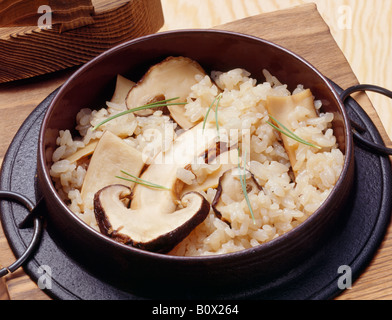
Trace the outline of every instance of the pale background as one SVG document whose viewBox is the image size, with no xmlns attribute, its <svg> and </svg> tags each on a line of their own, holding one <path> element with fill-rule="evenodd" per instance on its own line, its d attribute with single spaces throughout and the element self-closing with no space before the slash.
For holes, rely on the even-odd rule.
<svg viewBox="0 0 392 320">
<path fill-rule="evenodd" d="M 320 13 L 328 25 L 334 38 L 349 62 L 360 83 L 367 83 L 382 86 L 392 90 L 392 61 L 391 57 L 392 47 L 392 0 L 267 0 L 161 0 L 165 18 L 165 24 L 162 30 L 193 28 L 209 28 L 250 16 L 287 8 L 311 2 L 316 3 Z M 368 93 L 371 100 L 390 138 L 392 137 L 392 100 L 376 94 Z"/>
</svg>

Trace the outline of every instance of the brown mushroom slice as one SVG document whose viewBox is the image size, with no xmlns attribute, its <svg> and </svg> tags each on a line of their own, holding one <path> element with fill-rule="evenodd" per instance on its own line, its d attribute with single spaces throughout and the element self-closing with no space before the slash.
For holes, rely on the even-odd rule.
<svg viewBox="0 0 392 320">
<path fill-rule="evenodd" d="M 81 190 L 82 201 L 86 201 L 88 194 L 94 194 L 99 190 L 106 186 L 120 182 L 116 176 L 122 176 L 121 169 L 138 177 L 145 164 L 141 152 L 137 150 L 109 131 L 106 131 L 99 141 L 92 156 Z M 131 188 L 135 185 L 133 182 L 124 181 L 124 184 Z"/>
<path fill-rule="evenodd" d="M 289 120 L 289 116 L 294 110 L 297 106 L 301 106 L 305 108 L 309 111 L 308 118 L 316 118 L 317 114 L 315 109 L 313 96 L 310 90 L 308 89 L 297 94 L 283 97 L 279 96 L 267 96 L 267 109 L 269 113 L 276 119 L 290 130 L 294 130 Z M 296 175 L 296 171 L 294 170 L 296 162 L 296 151 L 298 147 L 298 143 L 293 140 L 285 135 L 282 135 L 282 140 L 289 157 L 289 159 L 295 175 Z"/>
<path fill-rule="evenodd" d="M 167 106 L 159 106 L 161 107 L 156 107 L 148 109 L 141 110 L 133 112 L 136 116 L 144 117 L 152 115 L 155 111 L 163 111 L 161 112 L 165 115 L 169 115 L 171 113 L 170 112 Z M 146 101 L 145 105 L 146 104 L 150 104 L 166 100 L 164 95 L 157 95 L 149 101 Z"/>
<path fill-rule="evenodd" d="M 225 202 L 240 202 L 245 199 L 242 187 L 241 180 L 240 180 L 243 175 L 243 171 L 237 167 L 227 171 L 220 177 L 219 182 L 216 194 L 211 204 L 214 211 L 217 217 L 226 222 L 230 223 L 230 219 L 225 215 L 224 208 L 229 204 Z M 246 170 L 246 189 L 248 195 L 256 194 L 262 190 L 262 187 L 259 185 L 254 176 L 250 171 Z"/>
<path fill-rule="evenodd" d="M 208 202 L 200 194 L 193 192 L 186 194 L 179 199 L 174 190 L 178 168 L 183 168 L 190 164 L 203 150 L 216 143 L 217 130 L 202 130 L 202 123 L 178 136 L 167 152 L 162 152 L 155 157 L 153 163 L 149 165 L 139 178 L 168 189 L 147 187 L 138 183 L 132 191 L 133 196 L 129 209 L 121 209 L 121 213 L 128 213 L 121 216 L 117 215 L 113 212 L 120 209 L 119 205 L 114 205 L 115 210 L 110 209 L 111 214 L 106 212 L 106 217 L 103 221 L 102 205 L 96 199 L 94 203 L 97 221 L 100 226 L 101 232 L 119 241 L 152 251 L 166 252 L 180 242 L 195 226 L 206 218 L 210 207 Z M 112 201 L 118 204 L 119 192 L 111 197 Z M 185 207 L 178 211 L 178 205 Z M 99 192 L 94 198 L 99 199 Z M 177 219 L 171 220 L 172 215 Z M 104 227 L 110 224 L 110 228 Z M 129 196 L 130 192 L 125 193 Z"/>
<path fill-rule="evenodd" d="M 172 213 L 175 209 L 178 198 L 178 193 L 176 192 L 177 170 L 180 168 L 185 168 L 196 160 L 198 155 L 216 143 L 217 135 L 217 131 L 213 129 L 213 125 L 207 124 L 205 130 L 202 129 L 202 122 L 191 129 L 184 132 L 175 139 L 171 147 L 165 152 L 159 153 L 153 160 L 153 161 L 143 173 L 140 178 L 158 185 L 162 186 L 171 190 L 169 194 L 161 190 L 150 188 L 146 188 L 140 185 L 135 186 L 133 200 L 131 204 L 132 208 L 138 208 L 143 206 L 143 202 L 154 200 L 162 209 Z"/>
<path fill-rule="evenodd" d="M 181 208 L 173 212 L 167 212 L 161 209 L 158 202 L 145 199 L 143 206 L 137 209 L 127 208 L 124 204 L 122 199 L 131 196 L 131 191 L 128 187 L 120 185 L 112 185 L 100 190 L 94 197 L 95 213 L 101 232 L 120 242 L 145 250 L 164 253 L 168 252 L 176 245 L 180 242 L 199 224 L 204 221 L 210 210 L 210 206 L 203 196 L 194 192 L 186 194 L 181 198 Z"/>
<path fill-rule="evenodd" d="M 194 60 L 184 57 L 169 57 L 161 62 L 151 67 L 141 80 L 130 91 L 126 99 L 126 104 L 129 109 L 136 108 L 154 101 L 174 98 L 179 97 L 175 102 L 184 103 L 191 91 L 191 87 L 197 83 L 196 76 L 199 75 L 205 76 L 206 74 L 202 67 Z M 185 115 L 186 108 L 182 105 L 167 106 L 174 121 L 182 128 L 187 130 L 195 125 Z M 145 110 L 136 112 L 136 115 L 150 115 L 156 110 L 152 109 Z"/>
<path fill-rule="evenodd" d="M 115 90 L 110 102 L 114 103 L 119 104 L 119 105 L 124 104 L 129 92 L 136 84 L 136 83 L 120 75 L 117 75 L 116 81 L 116 85 Z"/>
<path fill-rule="evenodd" d="M 206 191 L 210 188 L 214 189 L 218 187 L 220 177 L 227 171 L 238 166 L 238 149 L 231 149 L 224 152 L 218 155 L 210 165 L 217 169 L 210 173 L 206 173 L 205 178 L 203 181 L 197 179 L 190 185 L 184 185 L 182 190 L 182 194 L 193 191 L 199 192 Z"/>
</svg>

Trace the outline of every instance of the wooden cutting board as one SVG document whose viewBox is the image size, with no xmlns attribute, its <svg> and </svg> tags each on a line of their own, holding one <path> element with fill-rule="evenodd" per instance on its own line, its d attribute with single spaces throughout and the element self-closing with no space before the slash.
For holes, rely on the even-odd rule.
<svg viewBox="0 0 392 320">
<path fill-rule="evenodd" d="M 308 4 L 288 9 L 255 16 L 236 21 L 215 28 L 240 32 L 264 38 L 290 49 L 303 57 L 313 64 L 325 75 L 344 88 L 357 84 L 358 81 L 344 56 L 331 35 L 328 27 L 313 4 Z M 0 85 L 0 137 L 0 161 L 1 161 L 13 137 L 24 120 L 39 103 L 50 93 L 65 81 L 74 70 L 63 71 L 27 80 Z M 388 270 L 392 258 L 389 253 L 392 245 L 392 231 L 390 227 L 388 233 L 379 251 L 371 264 L 354 285 L 352 290 L 348 290 L 336 299 L 392 299 L 392 291 L 387 289 L 392 286 L 392 275 Z M 6 277 L 11 299 L 50 299 L 47 295 L 40 291 L 35 283 L 30 280 L 22 269 Z M 392 145 L 388 138 L 374 109 L 366 94 L 358 94 L 354 96 L 371 117 L 388 146 Z M 0 232 L 0 250 L 1 264 L 6 265 L 13 262 L 14 257 L 3 234 Z"/>
</svg>

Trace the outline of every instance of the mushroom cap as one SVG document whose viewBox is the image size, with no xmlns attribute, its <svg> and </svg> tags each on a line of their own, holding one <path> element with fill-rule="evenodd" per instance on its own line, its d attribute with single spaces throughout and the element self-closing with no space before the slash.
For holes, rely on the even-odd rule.
<svg viewBox="0 0 392 320">
<path fill-rule="evenodd" d="M 228 203 L 224 201 L 240 202 L 245 199 L 240 178 L 243 173 L 238 167 L 226 171 L 219 179 L 219 183 L 216 194 L 211 204 L 213 210 L 218 218 L 230 224 L 229 220 L 224 213 L 224 209 Z M 262 188 L 256 180 L 253 174 L 249 170 L 245 170 L 246 188 L 248 195 L 258 193 Z"/>
<path fill-rule="evenodd" d="M 126 99 L 126 104 L 129 109 L 139 107 L 154 102 L 179 97 L 175 102 L 184 103 L 191 92 L 191 87 L 197 83 L 197 75 L 201 76 L 205 76 L 206 74 L 202 67 L 194 60 L 184 57 L 169 57 L 161 62 L 152 66 L 138 83 L 130 90 Z M 186 108 L 182 105 L 172 105 L 167 107 L 173 120 L 182 128 L 186 130 L 196 125 L 190 121 L 185 115 Z M 147 116 L 152 114 L 156 110 L 155 108 L 138 111 L 135 114 L 139 116 Z"/>
<path fill-rule="evenodd" d="M 210 204 L 201 194 L 194 192 L 187 193 L 180 199 L 180 209 L 170 213 L 165 212 L 157 206 L 152 207 L 147 206 L 138 210 L 133 210 L 127 207 L 132 194 L 131 189 L 123 185 L 112 185 L 104 188 L 96 193 L 94 200 L 95 215 L 101 232 L 117 241 L 145 250 L 164 253 L 169 251 L 180 242 L 198 225 L 206 219 L 210 209 Z"/>
<path fill-rule="evenodd" d="M 150 251 L 167 252 L 177 244 L 207 217 L 210 209 L 210 204 L 200 193 L 194 192 L 186 193 L 179 199 L 175 189 L 178 168 L 183 168 L 194 160 L 196 156 L 200 154 L 210 146 L 216 143 L 217 131 L 208 127 L 203 131 L 201 123 L 177 137 L 169 149 L 157 155 L 154 160 L 141 175 L 140 179 L 156 184 L 165 188 L 153 188 L 137 183 L 132 190 L 124 185 L 113 184 L 102 189 L 95 194 L 94 201 L 94 208 L 97 221 L 101 232 L 120 242 Z M 125 200 L 127 206 L 123 205 Z"/>
</svg>

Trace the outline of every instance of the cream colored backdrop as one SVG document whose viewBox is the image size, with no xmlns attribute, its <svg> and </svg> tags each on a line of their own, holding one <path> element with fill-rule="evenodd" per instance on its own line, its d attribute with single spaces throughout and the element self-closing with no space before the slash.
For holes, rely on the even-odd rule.
<svg viewBox="0 0 392 320">
<path fill-rule="evenodd" d="M 303 0 L 161 0 L 165 17 L 165 24 L 162 30 L 168 30 L 190 28 L 208 28 L 250 16 L 286 8 L 310 2 L 316 3 L 320 13 L 330 28 L 333 36 L 349 62 L 360 83 L 368 83 L 382 86 L 392 90 L 392 0 L 315 0 L 311 1 Z M 369 92 L 370 98 L 383 123 L 390 138 L 392 138 L 392 100 Z"/>
</svg>

